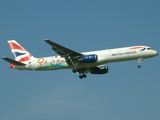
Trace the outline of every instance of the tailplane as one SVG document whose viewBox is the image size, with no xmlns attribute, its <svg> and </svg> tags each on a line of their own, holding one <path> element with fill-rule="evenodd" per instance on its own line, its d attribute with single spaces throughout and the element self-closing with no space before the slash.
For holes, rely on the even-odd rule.
<svg viewBox="0 0 160 120">
<path fill-rule="evenodd" d="M 5 57 L 2 57 L 2 59 L 3 59 L 12 64 L 13 65 L 8 66 L 11 68 L 14 68 L 15 65 L 23 66 L 27 65 L 21 62 L 19 62 L 15 60 Z"/>
<path fill-rule="evenodd" d="M 12 52 L 14 56 L 16 61 L 22 62 L 26 62 L 30 60 L 33 56 L 27 51 L 18 43 L 14 40 L 9 40 L 8 43 L 10 47 L 11 51 Z"/>
</svg>

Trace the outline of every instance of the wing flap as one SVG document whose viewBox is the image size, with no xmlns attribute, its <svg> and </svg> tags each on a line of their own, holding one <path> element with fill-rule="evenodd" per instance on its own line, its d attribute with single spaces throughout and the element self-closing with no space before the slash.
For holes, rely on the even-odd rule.
<svg viewBox="0 0 160 120">
<path fill-rule="evenodd" d="M 5 57 L 3 57 L 1 58 L 8 62 L 15 65 L 27 65 L 18 61 L 16 61 L 12 59 Z"/>
</svg>

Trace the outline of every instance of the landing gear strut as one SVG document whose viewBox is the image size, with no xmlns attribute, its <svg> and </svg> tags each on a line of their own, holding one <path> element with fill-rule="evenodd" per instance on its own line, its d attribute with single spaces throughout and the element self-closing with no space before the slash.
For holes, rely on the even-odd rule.
<svg viewBox="0 0 160 120">
<path fill-rule="evenodd" d="M 137 67 L 140 68 L 141 68 L 141 64 L 140 66 L 142 60 L 144 59 L 140 58 L 138 59 L 138 63 Z"/>
</svg>

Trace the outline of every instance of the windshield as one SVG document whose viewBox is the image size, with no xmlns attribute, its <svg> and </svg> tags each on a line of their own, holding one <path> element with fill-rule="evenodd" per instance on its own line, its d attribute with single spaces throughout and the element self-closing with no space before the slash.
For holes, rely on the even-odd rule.
<svg viewBox="0 0 160 120">
<path fill-rule="evenodd" d="M 151 48 L 147 48 L 147 50 L 154 50 Z"/>
</svg>

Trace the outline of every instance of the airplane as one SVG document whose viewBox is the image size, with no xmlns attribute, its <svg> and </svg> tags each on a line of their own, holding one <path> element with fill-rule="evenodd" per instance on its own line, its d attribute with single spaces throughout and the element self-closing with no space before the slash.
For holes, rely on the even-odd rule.
<svg viewBox="0 0 160 120">
<path fill-rule="evenodd" d="M 44 71 L 50 70 L 67 69 L 72 69 L 73 74 L 74 73 L 78 73 L 80 79 L 85 78 L 86 78 L 86 74 L 90 72 L 92 74 L 104 74 L 108 73 L 108 66 L 104 65 L 104 64 L 108 63 L 124 61 L 133 60 L 138 60 L 138 64 L 137 67 L 140 68 L 141 61 L 144 59 L 153 57 L 158 55 L 158 52 L 150 47 L 146 46 L 135 46 L 127 47 L 112 49 L 108 49 L 96 51 L 86 52 L 80 53 L 58 44 L 50 40 L 46 39 L 44 41 L 48 43 L 52 48 L 53 51 L 59 55 L 59 56 L 44 57 L 40 58 L 36 58 L 23 48 L 19 43 L 14 40 L 9 40 L 8 43 L 13 54 L 15 58 L 15 60 L 11 59 L 7 57 L 3 57 L 1 58 L 12 64 L 8 67 L 20 70 Z"/>
</svg>

